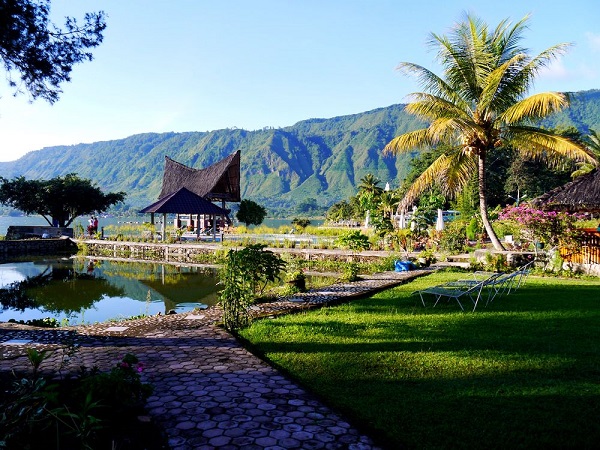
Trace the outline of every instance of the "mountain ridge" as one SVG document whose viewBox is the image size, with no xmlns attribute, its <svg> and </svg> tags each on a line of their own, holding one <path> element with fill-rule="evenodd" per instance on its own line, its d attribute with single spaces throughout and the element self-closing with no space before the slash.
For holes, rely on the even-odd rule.
<svg viewBox="0 0 600 450">
<path fill-rule="evenodd" d="M 364 112 L 325 119 L 316 118 L 300 121 L 293 125 L 279 128 L 268 127 L 252 131 L 237 128 L 198 132 L 140 133 L 121 139 L 82 144 L 48 147 L 28 153 L 15 161 L 0 163 L 0 176 L 7 178 L 23 175 L 27 178 L 46 179 L 72 172 L 92 180 L 105 191 L 123 191 L 127 192 L 126 207 L 136 210 L 156 200 L 161 187 L 164 157 L 168 156 L 181 163 L 196 168 L 203 168 L 241 149 L 241 196 L 260 202 L 271 210 L 292 210 L 300 203 L 313 197 L 320 206 L 325 207 L 355 194 L 361 178 L 370 173 L 395 187 L 408 172 L 410 160 L 417 152 L 396 157 L 382 155 L 382 149 L 393 137 L 422 126 L 423 122 L 405 112 L 405 104 L 396 104 Z M 573 126 L 586 135 L 591 129 L 600 131 L 600 89 L 572 93 L 571 107 L 541 121 L 540 125 L 548 128 Z"/>
</svg>

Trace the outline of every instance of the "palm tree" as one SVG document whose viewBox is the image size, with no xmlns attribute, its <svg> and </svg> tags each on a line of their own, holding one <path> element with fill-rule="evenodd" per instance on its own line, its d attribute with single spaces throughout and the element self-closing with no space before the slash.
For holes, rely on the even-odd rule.
<svg viewBox="0 0 600 450">
<path fill-rule="evenodd" d="M 391 218 L 399 203 L 400 199 L 396 191 L 385 191 L 381 193 L 379 200 L 379 207 L 384 217 Z"/>
<path fill-rule="evenodd" d="M 400 206 L 405 209 L 429 186 L 437 182 L 445 195 L 455 195 L 465 186 L 473 174 L 477 174 L 480 211 L 484 226 L 496 249 L 503 249 L 488 219 L 486 192 L 486 157 L 491 150 L 511 147 L 529 158 L 546 160 L 548 164 L 558 164 L 566 158 L 597 164 L 592 154 L 582 143 L 532 125 L 534 121 L 568 106 L 569 100 L 567 94 L 552 92 L 536 94 L 526 97 L 534 78 L 540 70 L 566 51 L 568 44 L 556 45 L 531 58 L 519 43 L 528 21 L 528 15 L 513 26 L 505 19 L 492 31 L 478 18 L 467 15 L 464 22 L 457 24 L 449 36 L 431 34 L 430 44 L 438 50 L 437 58 L 444 68 L 444 79 L 418 64 L 403 62 L 397 68 L 408 74 L 415 75 L 426 92 L 412 94 L 412 102 L 406 106 L 406 111 L 425 119 L 430 124 L 425 128 L 406 133 L 395 138 L 386 146 L 384 151 L 394 153 L 409 152 L 417 148 L 430 148 L 442 143 L 449 145 L 449 149 L 436 159 L 417 179 L 409 189 Z"/>
<path fill-rule="evenodd" d="M 590 133 L 587 137 L 586 141 L 590 149 L 593 153 L 595 155 L 596 159 L 600 159 L 600 136 L 594 130 L 590 130 Z M 577 169 L 570 175 L 573 179 L 586 174 L 590 172 L 595 168 L 594 164 L 587 162 L 580 162 Z"/>
<path fill-rule="evenodd" d="M 373 175 L 374 174 L 369 173 L 360 180 L 360 184 L 358 188 L 358 196 L 361 206 L 364 211 L 370 211 L 374 209 L 383 190 L 379 185 L 382 181 Z"/>
</svg>

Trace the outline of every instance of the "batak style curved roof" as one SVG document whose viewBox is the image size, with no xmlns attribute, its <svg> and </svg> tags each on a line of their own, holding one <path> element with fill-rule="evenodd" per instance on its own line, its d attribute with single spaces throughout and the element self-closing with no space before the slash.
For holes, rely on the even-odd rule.
<svg viewBox="0 0 600 450">
<path fill-rule="evenodd" d="M 162 198 L 141 210 L 140 213 L 169 213 L 192 214 L 219 215 L 227 216 L 227 211 L 220 207 L 182 187 L 177 191 Z"/>
<path fill-rule="evenodd" d="M 210 201 L 221 200 L 229 202 L 240 202 L 240 150 L 210 166 L 202 169 L 195 169 L 184 165 L 165 156 L 165 163 L 162 187 L 159 200 L 177 191 L 183 187 L 193 193 Z"/>
<path fill-rule="evenodd" d="M 590 173 L 583 175 L 568 183 L 552 190 L 531 201 L 531 205 L 547 210 L 559 210 L 571 212 L 596 212 L 600 211 L 600 170 L 597 168 Z"/>
</svg>

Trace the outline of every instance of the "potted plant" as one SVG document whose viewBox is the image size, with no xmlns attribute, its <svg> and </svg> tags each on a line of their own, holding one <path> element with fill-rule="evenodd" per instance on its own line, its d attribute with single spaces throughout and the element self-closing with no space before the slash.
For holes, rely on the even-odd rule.
<svg viewBox="0 0 600 450">
<path fill-rule="evenodd" d="M 433 249 L 425 249 L 419 253 L 417 261 L 418 261 L 421 266 L 426 267 L 427 267 L 436 260 L 435 255 Z"/>
</svg>

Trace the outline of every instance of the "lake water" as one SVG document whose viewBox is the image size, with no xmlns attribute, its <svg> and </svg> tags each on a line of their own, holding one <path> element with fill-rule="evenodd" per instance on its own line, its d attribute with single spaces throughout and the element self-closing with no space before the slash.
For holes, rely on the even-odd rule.
<svg viewBox="0 0 600 450">
<path fill-rule="evenodd" d="M 49 316 L 60 321 L 67 320 L 70 325 L 86 324 L 141 315 L 165 314 L 172 309 L 179 313 L 217 303 L 217 275 L 215 269 L 199 267 L 188 267 L 163 264 L 137 263 L 95 260 L 83 258 L 51 258 L 0 264 L 0 321 L 41 319 Z"/>
<path fill-rule="evenodd" d="M 18 216 L 14 217 L 8 216 L 0 216 L 0 235 L 5 236 L 9 225 L 18 226 L 49 226 L 43 217 L 34 215 L 35 216 Z M 131 223 L 142 223 L 149 220 L 149 216 L 133 216 L 131 217 L 108 217 L 99 219 L 99 227 L 106 227 L 110 225 L 119 226 Z M 291 219 L 280 219 L 268 218 L 264 220 L 263 224 L 269 227 L 277 228 L 281 226 L 288 226 L 292 228 L 291 223 Z M 81 224 L 85 230 L 87 226 L 88 217 L 77 217 L 71 227 L 75 226 L 75 224 Z M 323 224 L 323 220 L 315 220 L 311 219 L 311 223 L 316 226 Z M 167 219 L 169 225 L 172 225 L 172 220 Z"/>
</svg>

